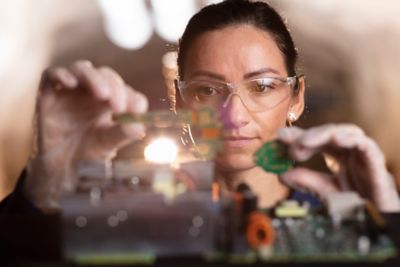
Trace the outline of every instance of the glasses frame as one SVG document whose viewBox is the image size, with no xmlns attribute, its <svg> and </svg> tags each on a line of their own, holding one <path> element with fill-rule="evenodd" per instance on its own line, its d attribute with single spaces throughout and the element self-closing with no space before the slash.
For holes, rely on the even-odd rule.
<svg viewBox="0 0 400 267">
<path fill-rule="evenodd" d="M 254 79 L 244 80 L 239 83 L 229 83 L 217 81 L 213 82 L 216 84 L 221 84 L 221 87 L 227 88 L 231 92 L 227 96 L 222 107 L 226 107 L 230 100 L 233 95 L 238 95 L 243 103 L 242 97 L 236 92 L 236 89 L 240 88 L 243 84 L 249 82 L 262 80 L 267 79 L 273 79 L 278 80 L 289 85 L 292 90 L 294 94 L 298 92 L 300 88 L 299 85 L 299 80 L 305 76 L 303 75 L 294 75 L 296 76 L 282 77 L 272 77 L 274 76 L 256 78 Z M 190 84 L 198 82 L 209 82 L 202 80 L 182 81 L 182 80 L 175 79 L 174 82 L 176 88 L 179 93 L 180 97 L 184 103 L 190 105 L 185 99 L 183 90 L 184 91 Z"/>
</svg>

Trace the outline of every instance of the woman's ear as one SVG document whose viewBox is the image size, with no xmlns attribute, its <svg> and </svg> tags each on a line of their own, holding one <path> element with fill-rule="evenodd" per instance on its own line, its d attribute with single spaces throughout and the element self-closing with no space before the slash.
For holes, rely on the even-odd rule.
<svg viewBox="0 0 400 267">
<path fill-rule="evenodd" d="M 173 109 L 175 112 L 178 108 L 179 109 L 183 108 L 183 100 L 181 98 L 177 84 L 177 83 L 175 80 L 174 86 L 175 90 L 174 95 L 169 97 L 171 102 L 173 102 Z"/>
<path fill-rule="evenodd" d="M 305 103 L 304 102 L 305 83 L 305 79 L 303 75 L 298 78 L 297 86 L 297 90 L 293 93 L 290 106 L 289 109 L 289 113 L 293 113 L 297 119 L 301 116 L 304 110 Z"/>
</svg>

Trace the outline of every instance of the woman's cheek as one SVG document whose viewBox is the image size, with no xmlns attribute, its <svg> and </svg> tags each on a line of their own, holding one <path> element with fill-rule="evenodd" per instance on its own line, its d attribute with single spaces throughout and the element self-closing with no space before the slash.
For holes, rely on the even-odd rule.
<svg viewBox="0 0 400 267">
<path fill-rule="evenodd" d="M 261 140 L 264 142 L 270 141 L 276 138 L 277 137 L 278 129 L 285 127 L 286 123 L 286 114 L 285 109 L 278 109 L 280 110 L 267 111 L 262 113 L 256 114 L 258 115 L 254 118 L 257 125 L 257 127 L 261 137 Z"/>
</svg>

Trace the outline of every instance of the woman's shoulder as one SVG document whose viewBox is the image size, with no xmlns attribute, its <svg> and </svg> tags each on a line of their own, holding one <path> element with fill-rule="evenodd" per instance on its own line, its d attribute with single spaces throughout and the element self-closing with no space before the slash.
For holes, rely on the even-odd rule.
<svg viewBox="0 0 400 267">
<path fill-rule="evenodd" d="M 27 198 L 23 190 L 23 185 L 26 178 L 26 169 L 21 174 L 18 181 L 16 186 L 13 192 L 11 193 L 5 198 L 0 202 L 0 215 L 13 214 L 39 214 L 41 213 L 39 209 Z"/>
</svg>

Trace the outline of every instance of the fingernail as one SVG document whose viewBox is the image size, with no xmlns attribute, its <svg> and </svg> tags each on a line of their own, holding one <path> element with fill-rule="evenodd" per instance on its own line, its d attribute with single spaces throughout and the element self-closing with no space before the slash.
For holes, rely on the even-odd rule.
<svg viewBox="0 0 400 267">
<path fill-rule="evenodd" d="M 75 77 L 71 76 L 66 76 L 66 80 L 67 84 L 66 85 L 70 88 L 74 88 L 78 86 L 78 81 Z"/>
<path fill-rule="evenodd" d="M 284 173 L 279 176 L 283 183 L 285 184 L 294 190 L 303 193 L 308 193 L 308 190 L 304 188 L 297 185 L 292 179 L 294 179 L 290 176 L 292 176 L 292 172 L 290 171 Z"/>
<path fill-rule="evenodd" d="M 118 108 L 120 113 L 123 113 L 127 111 L 127 105 L 126 101 L 121 101 L 123 100 L 119 101 Z"/>
<path fill-rule="evenodd" d="M 79 63 L 86 67 L 92 67 L 93 65 L 93 63 L 91 61 L 87 60 L 80 60 Z"/>
<path fill-rule="evenodd" d="M 289 129 L 287 128 L 282 128 L 278 129 L 278 134 L 279 138 L 284 139 L 282 140 L 287 140 L 290 136 Z"/>
<path fill-rule="evenodd" d="M 136 104 L 136 109 L 138 113 L 145 113 L 147 111 L 148 107 L 148 102 L 146 98 L 142 97 L 142 99 L 138 99 L 137 103 Z"/>
<path fill-rule="evenodd" d="M 145 137 L 145 126 L 142 124 L 136 123 L 134 124 L 128 124 L 123 126 L 124 131 L 128 137 L 133 139 L 134 140 L 139 140 Z"/>
<path fill-rule="evenodd" d="M 101 82 L 98 86 L 100 94 L 101 94 L 101 98 L 104 99 L 104 100 L 109 98 L 110 96 L 110 90 L 109 86 L 105 85 L 107 84 L 102 83 Z"/>
</svg>

